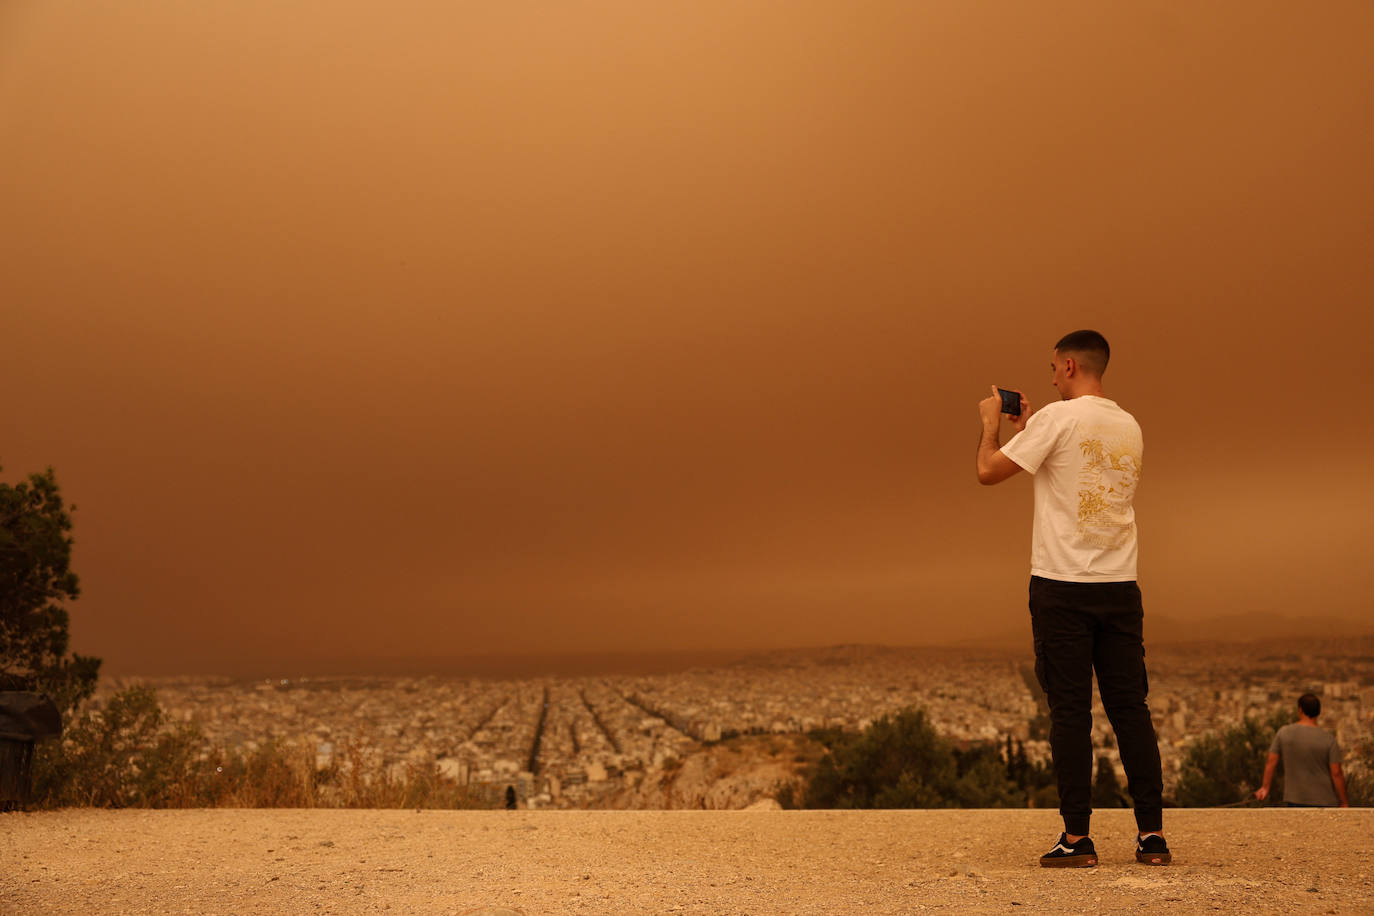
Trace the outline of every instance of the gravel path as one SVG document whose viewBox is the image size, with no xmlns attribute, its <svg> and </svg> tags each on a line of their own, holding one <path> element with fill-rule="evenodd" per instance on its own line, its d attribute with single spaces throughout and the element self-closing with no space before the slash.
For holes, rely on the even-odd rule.
<svg viewBox="0 0 1374 916">
<path fill-rule="evenodd" d="M 1133 821 L 1126 810 L 1096 814 L 1094 836 L 1102 863 L 1097 869 L 1041 870 L 1035 860 L 1056 839 L 1058 818 L 1050 811 L 594 811 L 74 810 L 0 815 L 0 913 L 465 913 L 506 908 L 528 914 L 832 914 L 899 914 L 937 908 L 960 912 L 1138 912 L 1150 907 L 1176 911 L 1374 913 L 1374 809 L 1166 811 L 1174 866 L 1154 869 L 1133 862 Z"/>
</svg>

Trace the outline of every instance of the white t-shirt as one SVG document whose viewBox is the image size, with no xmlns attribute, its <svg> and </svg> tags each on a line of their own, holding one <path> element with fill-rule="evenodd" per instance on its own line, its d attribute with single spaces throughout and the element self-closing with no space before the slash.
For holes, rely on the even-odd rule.
<svg viewBox="0 0 1374 916">
<path fill-rule="evenodd" d="M 1133 504 L 1142 466 L 1143 442 L 1140 427 L 1133 417 L 1111 400 L 1096 396 L 1083 396 L 1046 405 L 1030 417 L 1025 428 L 1001 448 L 1002 453 L 1034 476 L 1034 512 L 1031 569 L 1034 576 L 1070 582 L 1134 581 L 1137 576 L 1137 538 Z"/>
</svg>

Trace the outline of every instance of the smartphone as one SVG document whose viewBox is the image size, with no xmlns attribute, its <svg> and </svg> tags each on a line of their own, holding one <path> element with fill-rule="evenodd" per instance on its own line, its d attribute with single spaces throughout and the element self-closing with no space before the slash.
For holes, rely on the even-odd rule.
<svg viewBox="0 0 1374 916">
<path fill-rule="evenodd" d="M 1021 412 L 1021 396 L 1017 392 L 1004 389 L 999 387 L 997 390 L 1001 398 L 1001 403 L 1002 413 L 1014 416 L 1020 416 Z"/>
</svg>

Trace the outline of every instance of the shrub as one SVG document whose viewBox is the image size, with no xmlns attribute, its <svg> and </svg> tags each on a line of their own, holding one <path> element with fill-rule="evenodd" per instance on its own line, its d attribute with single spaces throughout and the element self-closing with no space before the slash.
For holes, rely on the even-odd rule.
<svg viewBox="0 0 1374 916">
<path fill-rule="evenodd" d="M 875 721 L 864 732 L 853 734 L 834 729 L 818 730 L 810 734 L 830 750 L 807 772 L 803 787 L 778 796 L 784 807 L 836 808 L 1025 807 L 1027 791 L 1009 775 L 1016 760 L 1005 760 L 997 744 L 985 743 L 958 748 L 937 734 L 923 709 L 907 709 Z"/>
<path fill-rule="evenodd" d="M 35 759 L 35 803 L 43 807 L 76 806 L 117 807 L 234 807 L 465 808 L 489 806 L 476 790 L 441 776 L 434 764 L 411 763 L 393 768 L 358 744 L 343 745 L 333 764 L 317 772 L 314 749 L 276 740 L 252 749 L 211 748 L 195 726 L 167 724 L 153 689 L 137 686 L 117 692 L 104 705 L 94 704 L 75 720 L 61 741 L 39 746 Z"/>
<path fill-rule="evenodd" d="M 1374 807 L 1374 740 L 1367 741 L 1350 749 L 1346 756 L 1343 768 L 1346 777 L 1348 798 L 1351 805 L 1357 807 Z"/>
<path fill-rule="evenodd" d="M 1098 757 L 1096 772 L 1092 785 L 1091 801 L 1094 808 L 1131 808 L 1131 801 L 1121 787 L 1115 768 L 1107 757 Z"/>
</svg>

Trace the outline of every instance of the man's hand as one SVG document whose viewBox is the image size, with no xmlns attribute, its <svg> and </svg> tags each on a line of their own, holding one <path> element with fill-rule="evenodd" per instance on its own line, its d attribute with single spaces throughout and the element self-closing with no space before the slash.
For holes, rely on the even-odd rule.
<svg viewBox="0 0 1374 916">
<path fill-rule="evenodd" d="M 1024 429 L 1030 413 L 1030 403 L 1019 390 L 1011 389 L 1020 397 L 1021 411 L 1020 415 L 1002 414 L 1001 409 L 1001 397 L 996 386 L 993 384 L 991 396 L 979 402 L 979 409 L 985 431 L 994 431 L 998 429 L 1000 420 L 1003 417 L 1012 422 L 1017 432 Z"/>
<path fill-rule="evenodd" d="M 1272 751 L 1267 754 L 1264 773 L 1262 777 L 1260 788 L 1256 790 L 1254 794 L 1257 800 L 1263 801 L 1268 797 L 1280 760 L 1280 754 Z"/>
<path fill-rule="evenodd" d="M 977 453 L 977 477 L 980 484 L 987 485 L 995 484 L 1012 476 L 1021 470 L 1020 466 L 1001 452 L 999 438 L 1001 407 L 1001 397 L 998 393 L 996 386 L 992 386 L 992 395 L 978 403 L 983 429 Z M 1030 405 L 1022 396 L 1023 414 L 1016 427 L 1018 431 L 1025 426 L 1025 413 Z"/>
<path fill-rule="evenodd" d="M 1340 804 L 1339 806 L 1344 808 L 1349 807 L 1346 780 L 1340 763 L 1330 763 L 1329 767 L 1333 785 L 1339 800 Z"/>
<path fill-rule="evenodd" d="M 996 386 L 992 386 L 992 396 L 979 401 L 978 406 L 984 429 L 990 431 L 994 431 L 999 428 L 1001 399 L 997 391 Z"/>
</svg>

